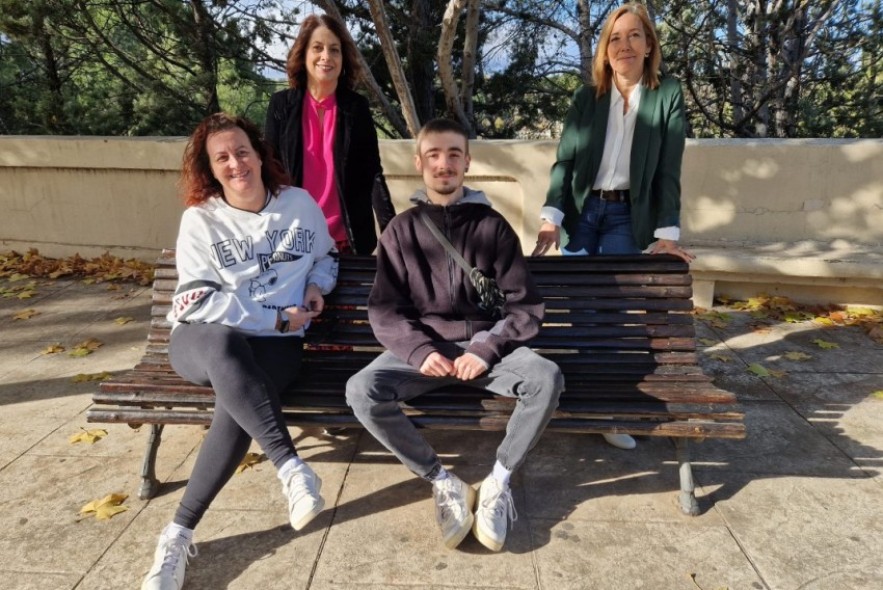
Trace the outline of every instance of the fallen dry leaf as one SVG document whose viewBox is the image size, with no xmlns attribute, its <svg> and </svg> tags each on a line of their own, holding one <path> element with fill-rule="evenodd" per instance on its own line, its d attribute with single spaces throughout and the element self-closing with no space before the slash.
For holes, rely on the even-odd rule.
<svg viewBox="0 0 883 590">
<path fill-rule="evenodd" d="M 783 355 L 786 359 L 794 361 L 804 361 L 813 358 L 812 355 L 810 355 L 801 351 L 788 351 Z"/>
<path fill-rule="evenodd" d="M 710 358 L 723 362 L 731 362 L 732 358 L 730 356 L 723 354 L 718 353 L 710 355 Z"/>
<path fill-rule="evenodd" d="M 245 470 L 263 462 L 267 459 L 266 454 L 261 454 L 248 452 L 234 472 L 240 474 L 245 471 Z"/>
<path fill-rule="evenodd" d="M 23 254 L 13 251 L 0 254 L 0 276 L 6 276 L 11 281 L 19 281 L 32 277 L 58 278 L 65 276 L 83 277 L 90 283 L 106 281 L 133 281 L 143 286 L 149 285 L 153 278 L 154 264 L 133 259 L 125 260 L 112 256 L 108 253 L 90 260 L 85 259 L 76 254 L 67 258 L 57 259 L 41 256 L 37 249 L 31 249 Z"/>
<path fill-rule="evenodd" d="M 699 337 L 698 342 L 705 346 L 713 346 L 719 343 L 719 340 L 712 339 L 708 338 L 700 338 Z"/>
<path fill-rule="evenodd" d="M 81 427 L 82 432 L 70 436 L 69 439 L 70 444 L 74 444 L 82 442 L 86 442 L 90 444 L 93 444 L 104 437 L 109 433 L 103 429 L 96 429 L 86 430 Z"/>
<path fill-rule="evenodd" d="M 54 343 L 49 345 L 41 351 L 41 354 L 46 355 L 62 352 L 66 349 L 59 343 Z"/>
<path fill-rule="evenodd" d="M 715 311 L 711 311 L 699 314 L 698 315 L 699 319 L 707 323 L 713 327 L 720 328 L 724 328 L 728 325 L 732 318 L 732 316 L 726 313 Z"/>
<path fill-rule="evenodd" d="M 13 315 L 13 320 L 26 320 L 30 318 L 40 314 L 40 312 L 36 310 L 32 309 L 27 309 L 19 312 Z"/>
<path fill-rule="evenodd" d="M 112 493 L 99 500 L 94 500 L 83 506 L 80 510 L 80 514 L 87 514 L 94 513 L 98 520 L 106 520 L 111 518 L 117 514 L 128 510 L 127 506 L 120 505 L 127 499 L 128 495 L 124 494 L 116 494 Z"/>
<path fill-rule="evenodd" d="M 844 323 L 848 319 L 849 315 L 845 311 L 841 310 L 837 310 L 829 313 L 828 318 L 832 321 L 836 323 Z"/>
<path fill-rule="evenodd" d="M 93 338 L 90 338 L 75 345 L 73 349 L 69 354 L 70 356 L 79 357 L 87 356 L 102 346 L 103 346 L 103 342 Z"/>
<path fill-rule="evenodd" d="M 815 344 L 820 348 L 825 349 L 832 349 L 839 348 L 839 344 L 827 341 L 820 338 L 815 339 L 811 342 Z"/>
<path fill-rule="evenodd" d="M 797 309 L 796 304 L 788 298 L 780 296 L 775 296 L 770 299 L 768 303 L 769 308 L 773 310 L 780 311 L 789 311 Z"/>
<path fill-rule="evenodd" d="M 870 317 L 877 316 L 881 315 L 882 311 L 869 308 L 859 307 L 848 307 L 845 313 L 848 317 Z"/>
<path fill-rule="evenodd" d="M 748 371 L 760 377 L 767 377 L 772 374 L 763 366 L 757 363 L 753 363 L 747 367 Z"/>
<path fill-rule="evenodd" d="M 113 320 L 116 324 L 120 325 L 124 325 L 130 322 L 134 321 L 134 318 L 127 316 L 122 316 L 118 317 Z"/>
<path fill-rule="evenodd" d="M 882 400 L 883 400 L 883 390 L 879 390 L 872 392 L 869 396 L 875 399 Z"/>
<path fill-rule="evenodd" d="M 102 381 L 107 380 L 112 378 L 112 374 L 105 372 L 90 374 L 78 374 L 71 378 L 72 383 L 80 383 L 94 381 Z"/>
<path fill-rule="evenodd" d="M 784 315 L 784 321 L 788 323 L 800 323 L 806 321 L 812 320 L 816 317 L 809 312 L 797 310 L 787 310 Z"/>
</svg>

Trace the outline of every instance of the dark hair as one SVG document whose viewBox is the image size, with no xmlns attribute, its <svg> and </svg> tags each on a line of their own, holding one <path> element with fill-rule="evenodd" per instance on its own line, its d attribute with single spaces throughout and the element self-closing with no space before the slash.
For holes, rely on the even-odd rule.
<svg viewBox="0 0 883 590">
<path fill-rule="evenodd" d="M 418 133 L 415 144 L 415 149 L 418 155 L 420 151 L 420 145 L 422 141 L 427 135 L 439 133 L 452 132 L 462 136 L 466 141 L 466 154 L 469 150 L 469 137 L 467 132 L 461 124 L 453 120 L 444 118 L 436 118 L 425 123 Z"/>
<path fill-rule="evenodd" d="M 192 206 L 201 203 L 213 196 L 224 194 L 219 181 L 213 175 L 206 147 L 207 140 L 212 134 L 236 128 L 242 129 L 248 137 L 252 147 L 261 159 L 261 178 L 266 189 L 273 195 L 277 195 L 282 186 L 289 184 L 289 179 L 282 165 L 276 158 L 271 147 L 264 141 L 257 126 L 246 118 L 234 116 L 221 112 L 208 116 L 200 122 L 190 137 L 184 152 L 181 176 L 179 182 L 179 188 L 186 206 Z"/>
<path fill-rule="evenodd" d="M 312 14 L 303 21 L 300 31 L 287 56 L 286 69 L 290 88 L 304 88 L 307 82 L 306 63 L 306 54 L 310 40 L 314 31 L 323 26 L 329 29 L 339 40 L 341 44 L 342 61 L 342 69 L 338 85 L 352 90 L 361 78 L 362 72 L 359 59 L 359 53 L 350 35 L 342 23 L 335 18 L 327 14 L 318 15 Z"/>
</svg>

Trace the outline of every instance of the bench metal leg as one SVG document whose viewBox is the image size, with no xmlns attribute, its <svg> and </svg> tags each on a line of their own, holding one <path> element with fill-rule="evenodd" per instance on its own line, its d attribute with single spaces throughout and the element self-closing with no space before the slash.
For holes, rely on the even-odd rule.
<svg viewBox="0 0 883 590">
<path fill-rule="evenodd" d="M 164 425 L 152 423 L 141 471 L 142 482 L 139 492 L 139 498 L 143 500 L 148 500 L 155 496 L 159 488 L 159 483 L 155 473 L 155 468 L 158 449 L 161 441 L 161 436 Z"/>
<path fill-rule="evenodd" d="M 695 487 L 691 467 L 688 438 L 678 437 L 674 439 L 679 470 L 680 486 L 679 502 L 681 509 L 685 514 L 693 516 L 698 515 L 700 511 L 695 495 Z"/>
</svg>

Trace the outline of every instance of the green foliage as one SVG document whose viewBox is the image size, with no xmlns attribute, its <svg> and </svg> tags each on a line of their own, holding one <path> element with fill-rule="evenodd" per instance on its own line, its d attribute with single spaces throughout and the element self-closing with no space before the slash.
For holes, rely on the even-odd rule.
<svg viewBox="0 0 883 590">
<path fill-rule="evenodd" d="M 256 73 L 257 61 L 251 38 L 267 39 L 267 27 L 256 27 L 253 33 L 234 11 L 227 11 L 229 2 L 201 2 L 104 0 L 85 3 L 73 0 L 0 0 L 0 130 L 5 133 L 33 133 L 119 135 L 187 135 L 206 114 L 225 108 L 263 117 L 263 107 L 254 110 L 253 105 L 268 99 L 262 87 L 263 78 Z"/>
<path fill-rule="evenodd" d="M 0 134 L 186 135 L 204 115 L 222 108 L 262 123 L 269 95 L 277 85 L 268 79 L 269 71 L 282 72 L 284 59 L 270 55 L 269 45 L 291 46 L 303 8 L 309 4 L 300 0 L 0 0 Z M 695 137 L 883 137 L 883 2 L 879 0 L 760 1 L 667 0 L 648 3 L 661 38 L 664 71 L 684 84 L 690 129 Z M 474 81 L 470 97 L 462 97 L 477 135 L 489 138 L 556 137 L 575 88 L 589 77 L 589 65 L 603 20 L 619 2 L 576 0 L 482 0 Z M 383 4 L 420 121 L 448 114 L 437 76 L 437 33 L 448 1 L 392 0 Z M 318 0 L 310 4 L 324 8 L 333 4 L 343 15 L 381 91 L 395 110 L 400 107 L 367 6 L 362 0 Z M 460 18 L 452 59 L 456 76 L 462 75 L 465 18 Z M 381 136 L 395 137 L 402 132 L 380 119 Z"/>
</svg>

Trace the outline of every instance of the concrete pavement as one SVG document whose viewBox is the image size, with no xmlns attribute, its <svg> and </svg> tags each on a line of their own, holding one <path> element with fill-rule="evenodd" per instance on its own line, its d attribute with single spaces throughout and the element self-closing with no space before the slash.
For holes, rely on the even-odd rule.
<svg viewBox="0 0 883 590">
<path fill-rule="evenodd" d="M 708 441 L 693 446 L 701 516 L 687 518 L 677 508 L 677 471 L 672 444 L 665 439 L 640 438 L 637 451 L 622 451 L 606 445 L 600 437 L 547 433 L 513 481 L 518 516 L 503 552 L 493 555 L 470 537 L 454 552 L 444 549 L 435 526 L 429 487 L 412 476 L 368 435 L 357 430 L 338 437 L 291 429 L 301 453 L 323 478 L 327 510 L 299 534 L 288 527 L 285 501 L 271 465 L 264 462 L 236 476 L 221 493 L 195 533 L 199 554 L 189 565 L 185 589 L 386 589 L 475 588 L 498 589 L 870 590 L 883 588 L 883 401 L 870 395 L 883 389 L 883 349 L 858 328 L 823 329 L 810 322 L 774 324 L 758 331 L 747 313 L 729 310 L 729 321 L 713 326 L 697 320 L 706 369 L 722 387 L 738 392 L 747 414 L 748 438 L 743 441 Z M 118 290 L 79 281 L 39 279 L 28 299 L 0 298 L 0 590 L 136 589 L 150 565 L 159 529 L 170 520 L 190 472 L 204 430 L 198 427 L 167 426 L 159 453 L 158 475 L 164 483 L 160 495 L 148 503 L 137 499 L 138 473 L 147 433 L 119 425 L 88 425 L 84 419 L 96 382 L 74 383 L 74 375 L 125 371 L 137 362 L 143 348 L 150 308 L 150 289 L 122 285 Z M 490 468 L 500 433 L 434 432 L 427 434 L 452 470 L 469 482 L 478 482 Z M 128 510 L 105 522 L 79 515 L 80 506 L 113 492 L 128 493 Z M 84 428 L 106 427 L 107 437 L 94 444 L 69 444 L 69 437 Z M 73 357 L 68 352 L 90 337 L 104 344 L 86 357 Z M 760 378 L 746 370 L 752 362 L 787 374 Z M 784 353 L 798 351 L 812 356 L 808 361 L 787 360 Z M 812 341 L 820 338 L 840 347 L 824 350 Z M 67 349 L 53 354 L 41 353 L 55 342 Z M 0 292 L 23 283 L 0 279 Z M 27 319 L 13 318 L 29 308 L 40 313 Z"/>
</svg>

